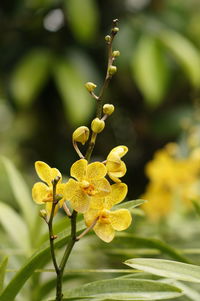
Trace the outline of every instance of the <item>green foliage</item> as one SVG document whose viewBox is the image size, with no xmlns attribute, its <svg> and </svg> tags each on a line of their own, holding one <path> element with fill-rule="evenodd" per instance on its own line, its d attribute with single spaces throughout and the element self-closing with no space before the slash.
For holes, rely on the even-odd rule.
<svg viewBox="0 0 200 301">
<path fill-rule="evenodd" d="M 141 91 L 144 95 L 147 104 L 152 107 L 158 106 L 160 102 L 164 99 L 168 87 L 169 77 L 169 68 L 166 61 L 163 51 L 160 45 L 157 40 L 153 37 L 145 35 L 142 35 L 138 43 L 132 59 L 132 69 L 134 76 L 136 82 Z"/>
<path fill-rule="evenodd" d="M 178 262 L 160 259 L 135 258 L 137 259 L 130 259 L 126 261 L 125 260 L 125 264 L 134 268 L 138 269 L 157 275 L 161 276 L 189 282 L 195 282 L 199 283 L 200 281 L 200 267 L 196 265 L 187 264 Z"/>
<path fill-rule="evenodd" d="M 149 301 L 166 299 L 178 297 L 180 296 L 182 291 L 174 286 L 158 282 L 157 281 L 132 279 L 113 279 L 109 280 L 103 280 L 95 282 L 90 283 L 78 288 L 72 290 L 64 294 L 64 301 L 71 297 L 75 298 L 84 297 L 93 297 L 94 299 L 101 300 L 109 299 L 110 300 L 138 300 L 136 301 L 144 300 Z"/>
<path fill-rule="evenodd" d="M 5 258 L 1 261 L 0 266 L 0 293 L 2 292 L 4 284 L 4 280 L 6 272 L 6 270 L 8 262 L 8 258 L 7 257 L 3 257 Z"/>
<path fill-rule="evenodd" d="M 99 24 L 99 14 L 96 2 L 92 0 L 84 0 L 84 6 L 82 1 L 80 0 L 64 0 L 64 5 L 66 13 L 69 17 L 69 23 L 75 37 L 80 41 L 84 43 L 88 43 L 92 44 L 97 34 L 97 32 Z M 84 15 L 84 20 L 83 18 Z"/>
<path fill-rule="evenodd" d="M 35 99 L 39 94 L 43 88 L 48 78 L 50 68 L 51 58 L 50 52 L 46 50 L 33 49 L 20 60 L 15 68 L 11 78 L 10 88 L 17 105 L 22 108 L 30 107 Z"/>
</svg>

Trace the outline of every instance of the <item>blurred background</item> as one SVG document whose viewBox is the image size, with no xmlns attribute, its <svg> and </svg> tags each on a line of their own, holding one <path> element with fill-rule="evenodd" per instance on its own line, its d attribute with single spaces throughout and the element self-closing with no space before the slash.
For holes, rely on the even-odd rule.
<svg viewBox="0 0 200 301">
<path fill-rule="evenodd" d="M 194 215 L 190 213 L 192 206 L 190 201 L 195 201 L 197 212 L 200 199 L 200 106 L 199 102 L 200 74 L 200 2 L 196 0 L 112 0 L 108 1 L 92 0 L 19 0 L 11 1 L 1 0 L 0 9 L 0 148 L 0 215 L 1 225 L 0 237 L 9 250 L 15 245 L 17 254 L 21 242 L 8 222 L 12 220 L 14 227 L 24 230 L 23 222 L 20 218 L 32 208 L 30 194 L 33 183 L 38 180 L 34 168 L 34 161 L 40 160 L 57 167 L 67 178 L 72 163 L 79 158 L 72 147 L 71 138 L 72 132 L 80 125 L 88 126 L 95 115 L 95 103 L 83 85 L 89 80 L 97 84 L 97 92 L 101 87 L 106 71 L 107 55 L 104 37 L 109 33 L 113 19 L 118 18 L 120 30 L 114 42 L 113 49 L 119 50 L 121 54 L 116 61 L 118 72 L 113 78 L 105 95 L 105 102 L 115 104 L 115 113 L 106 121 L 106 130 L 99 135 L 92 159 L 105 160 L 111 148 L 122 144 L 128 146 L 130 152 L 123 158 L 128 168 L 127 173 L 123 180 L 129 187 L 128 199 L 144 198 L 150 201 L 143 206 L 146 215 L 139 209 L 135 212 L 137 223 L 133 230 L 139 234 L 153 233 L 179 247 L 188 244 L 188 238 L 193 246 L 197 244 L 199 232 Z M 34 235 L 29 247 L 24 246 L 26 255 L 11 260 L 11 266 L 17 268 L 37 245 Z M 134 246 L 145 247 L 149 244 L 138 240 Z M 152 227 L 144 227 L 149 219 Z M 184 216 L 189 213 L 189 225 Z M 168 218 L 168 224 L 163 226 L 163 220 Z M 118 244 L 118 250 L 115 254 L 122 254 Z M 92 256 L 93 264 L 99 265 Z M 173 230 L 170 232 L 169 219 Z M 11 241 L 6 234 L 12 236 Z"/>
<path fill-rule="evenodd" d="M 130 198 L 135 198 L 144 192 L 147 180 L 144 174 L 144 166 L 152 158 L 154 151 L 169 142 L 177 140 L 182 130 L 183 121 L 192 115 L 200 84 L 200 29 L 199 25 L 200 9 L 200 1 L 146 0 L 104 1 L 88 0 L 68 0 L 37 0 L 8 2 L 2 0 L 0 10 L 0 30 L 1 34 L 0 65 L 0 153 L 10 158 L 32 183 L 33 165 L 36 160 L 42 160 L 53 166 L 57 166 L 64 174 L 68 175 L 70 165 L 78 158 L 71 145 L 71 133 L 78 125 L 89 125 L 94 115 L 95 103 L 83 86 L 86 81 L 94 81 L 100 89 L 105 73 L 107 56 L 104 36 L 109 33 L 112 19 L 119 18 L 120 32 L 115 39 L 114 48 L 120 50 L 121 56 L 117 59 L 118 73 L 113 77 L 105 98 L 105 102 L 116 104 L 116 113 L 107 121 L 107 130 L 99 136 L 94 155 L 103 160 L 114 146 L 124 144 L 130 148 L 126 160 L 128 170 L 125 180 L 129 185 Z M 4 180 L 3 171 L 0 177 L 1 187 Z M 7 198 L 6 191 L 3 197 Z"/>
</svg>

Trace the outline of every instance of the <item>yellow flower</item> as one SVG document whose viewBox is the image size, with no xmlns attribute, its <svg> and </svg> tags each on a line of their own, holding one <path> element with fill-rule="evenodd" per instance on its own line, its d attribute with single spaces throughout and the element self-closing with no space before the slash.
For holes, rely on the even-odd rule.
<svg viewBox="0 0 200 301">
<path fill-rule="evenodd" d="M 35 168 L 38 175 L 41 180 L 45 182 L 46 183 L 39 182 L 35 183 L 32 190 L 32 196 L 34 201 L 38 204 L 46 204 L 46 210 L 48 215 L 50 216 L 53 202 L 53 187 L 52 182 L 56 177 L 60 178 L 57 185 L 56 186 L 56 194 L 58 194 L 62 196 L 64 195 L 64 190 L 65 184 L 61 184 L 62 178 L 61 174 L 58 169 L 54 168 L 52 168 L 47 164 L 44 162 L 40 161 L 36 161 L 35 164 Z M 61 208 L 62 206 L 65 198 L 61 198 L 55 208 L 55 214 L 60 206 Z"/>
<path fill-rule="evenodd" d="M 121 180 L 119 178 L 124 176 L 126 172 L 126 167 L 125 163 L 121 160 L 121 156 L 122 157 L 127 153 L 128 149 L 127 147 L 122 145 L 123 146 L 118 146 L 112 149 L 107 158 L 106 162 L 106 166 L 109 177 L 115 182 L 121 182 Z"/>
<path fill-rule="evenodd" d="M 84 159 L 80 159 L 73 164 L 70 172 L 71 176 L 77 180 L 70 178 L 65 187 L 65 198 L 70 201 L 72 208 L 78 212 L 84 213 L 88 209 L 90 202 L 91 198 L 96 198 L 103 197 L 109 194 L 111 189 L 110 190 L 110 185 L 108 181 L 104 178 L 107 172 L 106 168 L 103 164 L 99 162 L 95 162 L 90 164 Z"/>
<path fill-rule="evenodd" d="M 127 185 L 123 183 L 118 183 L 111 185 L 111 190 L 110 194 L 103 198 L 96 199 L 92 199 L 89 210 L 84 214 L 85 223 L 89 228 L 97 219 L 97 221 L 93 229 L 99 238 L 106 242 L 110 242 L 114 239 L 115 231 L 121 231 L 126 229 L 130 226 L 132 219 L 130 212 L 126 209 L 120 209 L 113 211 L 109 211 L 113 206 L 121 202 L 125 197 L 127 193 Z"/>
</svg>

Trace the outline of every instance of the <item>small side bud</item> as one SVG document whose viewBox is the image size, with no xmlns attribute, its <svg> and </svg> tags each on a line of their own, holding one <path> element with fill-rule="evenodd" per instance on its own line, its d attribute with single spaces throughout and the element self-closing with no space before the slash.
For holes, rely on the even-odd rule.
<svg viewBox="0 0 200 301">
<path fill-rule="evenodd" d="M 113 57 L 117 57 L 120 56 L 120 51 L 116 50 L 117 51 L 113 51 L 112 55 Z"/>
<path fill-rule="evenodd" d="M 117 71 L 117 67 L 112 65 L 110 66 L 109 67 L 108 71 L 109 75 L 113 76 L 111 75 L 114 75 Z"/>
<path fill-rule="evenodd" d="M 105 122 L 104 121 L 99 119 L 100 118 L 96 118 L 92 121 L 91 126 L 91 128 L 94 133 L 98 133 L 102 132 L 105 126 Z"/>
<path fill-rule="evenodd" d="M 77 128 L 73 133 L 72 137 L 73 141 L 77 142 L 82 143 L 83 146 L 87 141 L 89 137 L 90 131 L 88 127 L 84 126 L 81 126 Z"/>
<path fill-rule="evenodd" d="M 47 220 L 47 213 L 45 209 L 43 209 L 39 211 L 39 216 L 42 217 L 46 222 Z"/>
<path fill-rule="evenodd" d="M 106 35 L 105 37 L 105 41 L 108 43 L 112 42 L 111 41 L 111 36 L 110 35 Z"/>
<path fill-rule="evenodd" d="M 112 27 L 112 32 L 116 34 L 119 30 L 119 28 L 118 27 L 114 27 L 113 29 Z"/>
<path fill-rule="evenodd" d="M 96 87 L 97 87 L 94 83 L 90 82 L 87 82 L 85 85 L 85 86 L 89 93 L 93 92 Z"/>
<path fill-rule="evenodd" d="M 110 104 L 105 104 L 103 107 L 103 113 L 107 115 L 111 115 L 114 111 L 115 108 L 114 105 Z"/>
</svg>

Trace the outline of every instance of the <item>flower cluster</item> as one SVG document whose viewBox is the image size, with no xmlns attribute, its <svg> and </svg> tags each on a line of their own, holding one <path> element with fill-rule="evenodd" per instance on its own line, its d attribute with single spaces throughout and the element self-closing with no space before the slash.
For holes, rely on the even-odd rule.
<svg viewBox="0 0 200 301">
<path fill-rule="evenodd" d="M 32 191 L 33 200 L 38 204 L 45 204 L 47 218 L 50 218 L 53 203 L 55 203 L 55 212 L 65 204 L 65 201 L 69 201 L 71 208 L 77 212 L 82 213 L 87 227 L 91 227 L 92 224 L 96 235 L 106 242 L 110 242 L 114 237 L 115 230 L 120 231 L 124 230 L 130 226 L 132 219 L 130 212 L 126 209 L 119 209 L 114 211 L 110 210 L 113 206 L 123 201 L 127 193 L 127 185 L 121 182 L 119 178 L 123 176 L 126 172 L 126 165 L 120 158 L 125 155 L 128 150 L 126 146 L 118 146 L 111 150 L 105 162 L 95 162 L 88 164 L 87 159 L 81 159 L 75 162 L 71 167 L 70 173 L 71 177 L 66 183 L 62 183 L 62 177 L 60 172 L 55 168 L 51 168 L 45 162 L 37 161 L 35 164 L 36 171 L 41 180 L 46 183 L 39 182 L 34 185 Z M 56 177 L 58 179 L 55 196 L 53 192 L 53 182 Z M 109 181 L 105 178 L 107 174 L 115 183 L 111 185 Z"/>
<path fill-rule="evenodd" d="M 146 174 L 150 180 L 145 193 L 142 197 L 150 201 L 144 204 L 143 203 L 143 208 L 152 220 L 157 220 L 169 214 L 175 207 L 179 203 L 181 203 L 182 208 L 190 206 L 192 200 L 200 201 L 200 147 L 191 148 L 187 156 L 182 156 L 180 146 L 175 143 L 169 143 L 162 149 L 157 151 L 154 156 L 153 160 L 148 163 L 146 167 Z"/>
</svg>

